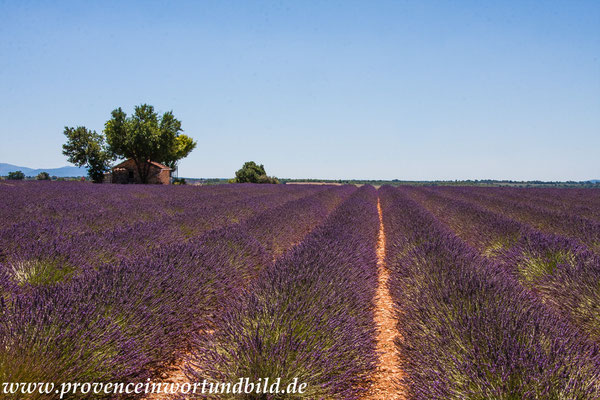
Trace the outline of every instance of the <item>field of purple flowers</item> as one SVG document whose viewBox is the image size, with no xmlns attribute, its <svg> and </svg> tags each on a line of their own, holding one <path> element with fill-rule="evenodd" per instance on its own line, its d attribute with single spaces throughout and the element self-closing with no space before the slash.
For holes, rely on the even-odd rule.
<svg viewBox="0 0 600 400">
<path fill-rule="evenodd" d="M 376 371 L 381 369 L 374 315 L 378 285 L 376 245 L 380 227 L 377 204 L 380 200 L 386 242 L 385 265 L 391 275 L 387 287 L 394 304 L 394 327 L 400 334 L 395 344 L 402 374 L 396 399 L 600 399 L 600 193 L 596 190 L 434 187 L 394 187 L 242 184 L 195 187 L 191 186 L 95 185 L 76 182 L 0 183 L 0 382 L 115 382 L 159 380 L 175 365 L 180 365 L 189 380 L 235 381 L 241 378 L 281 378 L 283 386 L 297 377 L 308 385 L 304 395 L 273 397 L 307 399 L 366 399 Z"/>
</svg>

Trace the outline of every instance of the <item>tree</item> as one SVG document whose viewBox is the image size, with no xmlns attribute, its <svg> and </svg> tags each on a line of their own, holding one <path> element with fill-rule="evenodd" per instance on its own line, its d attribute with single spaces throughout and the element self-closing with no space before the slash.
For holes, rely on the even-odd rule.
<svg viewBox="0 0 600 400">
<path fill-rule="evenodd" d="M 106 144 L 103 136 L 82 126 L 78 126 L 77 128 L 65 127 L 64 133 L 67 138 L 67 143 L 63 145 L 63 154 L 68 157 L 68 161 L 80 167 L 85 166 L 91 179 L 96 183 L 101 183 L 104 178 L 104 173 L 109 170 L 111 161 L 114 161 L 115 157 Z"/>
<path fill-rule="evenodd" d="M 50 175 L 46 172 L 41 172 L 37 175 L 36 179 L 39 180 L 50 180 Z"/>
<path fill-rule="evenodd" d="M 235 173 L 236 177 L 235 179 L 235 183 L 279 183 L 276 177 L 268 177 L 265 170 L 264 166 L 256 164 L 253 160 L 248 162 L 244 163 L 243 167 Z"/>
<path fill-rule="evenodd" d="M 181 122 L 175 118 L 171 111 L 165 113 L 159 118 L 152 105 L 145 104 L 135 107 L 134 114 L 128 117 L 121 108 L 114 109 L 111 114 L 112 118 L 106 122 L 104 133 L 111 152 L 117 156 L 134 160 L 141 182 L 146 184 L 150 168 L 148 161 L 154 161 L 162 163 L 174 169 L 178 161 L 188 155 L 196 146 L 196 142 L 186 135 L 182 134 Z"/>
<path fill-rule="evenodd" d="M 17 171 L 9 172 L 7 178 L 10 180 L 24 180 L 25 176 L 23 172 L 19 170 L 20 171 Z"/>
</svg>

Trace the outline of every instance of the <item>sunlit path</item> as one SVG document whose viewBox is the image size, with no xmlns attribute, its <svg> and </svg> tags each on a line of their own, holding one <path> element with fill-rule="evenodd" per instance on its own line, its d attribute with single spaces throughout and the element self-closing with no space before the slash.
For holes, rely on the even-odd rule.
<svg viewBox="0 0 600 400">
<path fill-rule="evenodd" d="M 403 389 L 398 382 L 402 376 L 397 352 L 394 341 L 399 334 L 396 325 L 397 321 L 394 315 L 393 304 L 388 288 L 389 272 L 385 264 L 386 242 L 380 199 L 377 205 L 380 223 L 377 250 L 377 260 L 379 277 L 378 288 L 375 299 L 375 315 L 374 319 L 377 327 L 377 350 L 380 354 L 378 367 L 374 379 L 374 383 L 366 398 L 374 400 L 379 399 L 404 399 Z"/>
</svg>

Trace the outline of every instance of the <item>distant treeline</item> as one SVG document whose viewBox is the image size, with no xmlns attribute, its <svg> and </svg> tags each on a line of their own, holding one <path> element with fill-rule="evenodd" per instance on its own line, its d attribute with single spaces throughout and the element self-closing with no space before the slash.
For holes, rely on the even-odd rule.
<svg viewBox="0 0 600 400">
<path fill-rule="evenodd" d="M 395 179 L 393 180 L 354 180 L 342 179 L 338 180 L 326 179 L 290 179 L 282 178 L 278 180 L 283 184 L 288 183 L 319 183 L 338 184 L 367 185 L 380 186 L 384 185 L 399 186 L 407 185 L 416 186 L 481 186 L 498 187 L 502 186 L 523 187 L 553 187 L 576 188 L 600 188 L 600 181 L 541 181 L 537 180 L 531 181 L 497 180 L 453 180 L 445 181 L 441 180 L 431 181 L 411 181 Z M 229 183 L 229 178 L 184 178 L 187 184 L 197 184 L 206 185 L 225 184 Z M 61 177 L 51 176 L 49 180 L 56 180 L 60 181 L 69 180 L 81 180 L 81 177 Z M 35 180 L 40 178 L 32 176 L 24 176 L 23 180 Z M 6 176 L 0 176 L 0 180 L 9 178 Z"/>
<path fill-rule="evenodd" d="M 279 179 L 283 183 L 290 183 L 305 182 L 341 184 L 355 184 L 357 185 L 368 184 L 376 186 L 386 185 L 399 186 L 405 185 L 424 186 L 489 186 L 493 187 L 504 186 L 527 187 L 575 187 L 600 188 L 600 181 L 541 181 L 537 180 L 533 181 L 495 180 L 488 179 L 482 180 L 447 180 L 425 181 L 411 181 L 395 179 L 393 180 L 346 180 L 342 179 L 338 180 L 316 179 Z"/>
</svg>

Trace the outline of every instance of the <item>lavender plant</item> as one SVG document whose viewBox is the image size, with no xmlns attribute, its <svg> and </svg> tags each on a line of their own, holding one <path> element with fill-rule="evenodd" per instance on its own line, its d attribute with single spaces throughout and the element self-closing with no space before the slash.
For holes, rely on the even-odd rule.
<svg viewBox="0 0 600 400">
<path fill-rule="evenodd" d="M 307 231 L 319 225 L 336 206 L 355 189 L 349 187 L 332 189 L 320 187 L 275 191 L 269 188 L 262 194 L 251 185 L 237 190 L 248 190 L 248 199 L 241 196 L 235 202 L 215 194 L 212 206 L 192 207 L 190 212 L 176 210 L 190 200 L 180 197 L 174 211 L 162 211 L 155 221 L 145 221 L 145 215 L 154 206 L 140 207 L 139 199 L 145 200 L 148 191 L 133 189 L 127 194 L 136 214 L 126 223 L 102 230 L 90 230 L 78 219 L 52 223 L 46 218 L 9 224 L 0 230 L 1 238 L 13 245 L 3 249 L 0 261 L 0 296 L 2 319 L 0 326 L 0 345 L 9 350 L 0 356 L 0 377 L 4 381 L 137 381 L 159 375 L 162 369 L 179 359 L 188 349 L 191 333 L 200 334 L 210 328 L 225 299 L 236 294 L 265 266 L 271 263 L 272 256 L 257 239 L 268 238 L 273 245 L 282 250 L 305 237 Z M 197 236 L 185 237 L 178 228 L 183 214 L 194 223 L 204 224 L 207 219 L 215 228 Z M 278 242 L 276 232 L 265 235 L 264 230 L 283 225 L 290 214 L 302 220 Z M 230 215 L 238 209 L 238 217 L 245 220 L 255 215 L 254 222 L 231 223 Z M 186 190 L 184 195 L 195 199 L 196 192 Z M 46 240 L 32 241 L 40 232 Z M 211 213 L 216 212 L 227 218 L 215 219 Z M 21 195 L 31 189 L 23 185 Z M 64 208 L 68 200 L 60 198 Z M 221 200 L 223 210 L 215 206 Z M 262 220 L 270 222 L 256 227 Z M 97 185 L 88 189 L 95 193 Z"/>
<path fill-rule="evenodd" d="M 459 239 L 431 214 L 410 198 L 405 190 L 387 188 L 380 189 L 388 243 L 388 266 L 392 269 L 390 289 L 397 307 L 398 325 L 403 337 L 397 344 L 406 376 L 404 383 L 412 399 L 588 399 L 600 396 L 598 346 L 579 336 L 569 323 L 552 312 L 528 291 L 522 288 L 506 270 L 488 261 Z"/>
<path fill-rule="evenodd" d="M 309 385 L 303 394 L 249 394 L 245 396 L 229 395 L 236 398 L 357 398 L 365 389 L 376 362 L 372 302 L 377 280 L 375 250 L 378 222 L 375 190 L 371 187 L 363 187 L 335 211 L 323 226 L 314 231 L 292 251 L 263 271 L 248 289 L 226 303 L 224 313 L 216 320 L 214 335 L 196 337 L 194 350 L 189 361 L 188 375 L 195 380 L 209 379 L 233 382 L 245 376 L 253 381 L 269 377 L 272 382 L 279 377 L 283 388 L 295 378 Z M 227 394 L 220 394 L 218 398 L 226 398 Z"/>
<path fill-rule="evenodd" d="M 537 200 L 530 197 L 524 189 L 516 189 L 500 190 L 496 187 L 489 190 L 458 188 L 460 189 L 443 189 L 438 191 L 460 196 L 469 201 L 473 201 L 497 212 L 508 215 L 516 220 L 527 224 L 544 232 L 569 237 L 580 241 L 593 250 L 600 252 L 600 221 L 593 218 L 600 213 L 600 205 L 588 209 L 588 213 L 592 215 L 592 219 L 584 217 L 579 213 L 575 213 L 566 206 L 558 210 L 552 210 L 540 205 Z M 589 190 L 588 197 L 593 199 L 597 191 Z"/>
<path fill-rule="evenodd" d="M 593 340 L 600 341 L 599 329 L 600 325 L 600 303 L 597 294 L 597 283 L 600 279 L 600 258 L 577 240 L 540 232 L 526 225 L 467 201 L 450 196 L 444 191 L 435 191 L 423 189 L 407 189 L 412 196 L 428 206 L 440 220 L 444 221 L 462 238 L 475 247 L 483 254 L 496 262 L 515 277 L 525 288 L 529 289 L 544 302 L 579 328 Z"/>
</svg>

